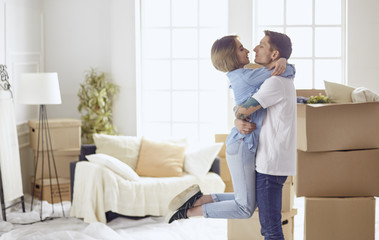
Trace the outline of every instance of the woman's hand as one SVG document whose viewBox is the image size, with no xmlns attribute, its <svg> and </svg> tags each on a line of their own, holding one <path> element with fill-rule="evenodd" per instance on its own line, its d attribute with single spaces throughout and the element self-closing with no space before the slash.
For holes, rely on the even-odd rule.
<svg viewBox="0 0 379 240">
<path fill-rule="evenodd" d="M 235 119 L 234 122 L 234 124 L 238 130 L 241 134 L 249 134 L 256 129 L 256 124 L 248 122 L 243 120 L 237 119 Z"/>
<path fill-rule="evenodd" d="M 285 72 L 287 65 L 287 59 L 283 58 L 281 58 L 276 61 L 275 66 L 273 66 L 267 70 L 269 70 L 269 71 L 273 69 L 273 73 L 272 71 L 271 76 L 276 76 L 280 75 Z"/>
</svg>

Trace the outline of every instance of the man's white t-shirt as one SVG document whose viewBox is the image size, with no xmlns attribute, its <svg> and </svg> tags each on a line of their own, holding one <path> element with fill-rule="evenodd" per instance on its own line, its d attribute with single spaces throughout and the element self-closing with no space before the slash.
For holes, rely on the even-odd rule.
<svg viewBox="0 0 379 240">
<path fill-rule="evenodd" d="M 296 111 L 297 107 L 296 102 L 296 92 L 293 79 L 277 76 L 273 76 L 266 80 L 261 86 L 260 90 L 253 96 L 263 108 L 268 109 L 262 124 L 262 128 L 260 133 L 256 161 L 256 171 L 265 174 L 283 176 L 294 176 L 296 173 L 296 120 L 297 116 Z"/>
</svg>

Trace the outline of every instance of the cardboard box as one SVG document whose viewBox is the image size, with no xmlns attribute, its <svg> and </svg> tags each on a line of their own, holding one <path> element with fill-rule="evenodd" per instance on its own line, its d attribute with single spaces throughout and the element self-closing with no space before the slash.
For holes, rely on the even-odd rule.
<svg viewBox="0 0 379 240">
<path fill-rule="evenodd" d="M 261 226 L 259 220 L 259 212 L 255 211 L 252 217 L 248 219 L 228 219 L 228 240 L 262 240 L 265 238 L 261 234 Z M 297 213 L 297 209 L 293 209 L 288 212 L 282 212 L 282 227 L 285 240 L 293 240 L 294 232 L 294 217 Z"/>
<path fill-rule="evenodd" d="M 326 96 L 326 93 L 324 89 L 297 89 L 296 91 L 296 95 L 299 97 L 304 97 L 308 98 L 312 96 L 318 96 L 319 94 L 323 94 L 321 95 Z"/>
<path fill-rule="evenodd" d="M 66 150 L 55 150 L 53 151 L 56 169 L 57 171 L 58 177 L 63 178 L 70 178 L 70 163 L 78 160 L 79 158 L 80 150 L 74 149 L 68 149 Z M 44 158 L 43 169 L 44 169 L 43 174 L 43 178 L 55 177 L 56 176 L 54 167 L 53 160 L 51 153 L 44 152 L 44 155 L 40 150 L 38 153 L 38 161 L 37 172 L 36 174 L 37 178 L 41 178 L 42 174 L 42 157 Z M 37 153 L 38 152 L 34 151 L 34 162 L 36 165 L 37 157 Z M 49 170 L 49 157 L 50 159 L 50 164 L 51 176 Z"/>
<path fill-rule="evenodd" d="M 375 198 L 371 197 L 357 197 L 355 198 L 305 198 L 305 210 L 304 233 L 304 240 L 359 240 L 357 239 L 371 240 L 375 240 Z"/>
<path fill-rule="evenodd" d="M 215 134 L 215 142 L 219 142 L 224 143 L 224 144 L 220 150 L 218 154 L 219 157 L 225 157 L 226 155 L 226 144 L 225 144 L 227 136 L 229 135 L 227 134 Z"/>
<path fill-rule="evenodd" d="M 80 150 L 81 142 L 81 120 L 73 119 L 49 119 L 48 122 L 50 135 L 51 137 L 52 149 L 54 150 L 71 149 L 75 149 Z M 30 145 L 35 151 L 37 150 L 39 130 L 39 120 L 31 120 L 28 122 L 30 133 Z M 42 143 L 40 143 L 39 147 L 41 152 L 41 148 Z M 43 147 L 46 149 L 46 146 Z M 40 138 L 41 141 L 41 135 Z"/>
<path fill-rule="evenodd" d="M 294 183 L 294 178 L 293 176 L 289 176 L 283 186 L 282 195 L 282 212 L 288 212 L 292 210 L 293 209 L 294 201 L 295 190 Z"/>
<path fill-rule="evenodd" d="M 326 151 L 345 150 L 364 149 L 379 148 L 379 102 L 372 102 L 368 103 L 357 103 L 335 104 L 297 104 L 297 147 L 299 150 L 313 152 Z"/>
<path fill-rule="evenodd" d="M 352 196 L 379 196 L 379 149 L 373 149 L 371 150 L 343 151 L 323 152 L 305 152 L 298 150 L 297 155 L 296 193 L 297 197 L 306 196 L 306 197 L 339 196 L 343 197 Z"/>
<path fill-rule="evenodd" d="M 42 195 L 42 200 L 45 200 L 50 203 L 58 203 L 62 201 L 71 201 L 71 192 L 70 179 L 68 178 L 58 178 L 58 183 L 55 177 L 51 179 L 51 182 L 49 178 L 44 178 L 42 182 L 40 178 L 35 182 L 34 197 L 38 199 L 41 199 L 41 191 L 43 192 Z M 31 191 L 33 192 L 34 181 L 34 177 L 31 177 Z M 58 184 L 59 182 L 59 186 L 58 188 Z M 59 195 L 59 191 L 60 189 L 60 193 Z"/>
<path fill-rule="evenodd" d="M 224 143 L 223 147 L 220 150 L 218 154 L 221 160 L 220 165 L 220 175 L 222 179 L 225 184 L 225 192 L 233 192 L 233 186 L 231 177 L 229 169 L 227 164 L 226 157 L 226 146 L 225 142 L 228 135 L 229 134 L 215 134 L 215 142 L 220 142 Z"/>
</svg>

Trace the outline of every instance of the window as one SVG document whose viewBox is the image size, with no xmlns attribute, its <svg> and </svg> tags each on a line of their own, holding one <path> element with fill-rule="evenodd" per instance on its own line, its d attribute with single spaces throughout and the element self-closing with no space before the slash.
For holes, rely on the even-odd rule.
<svg viewBox="0 0 379 240">
<path fill-rule="evenodd" d="M 214 140 L 214 134 L 225 132 L 227 128 L 227 103 L 228 97 L 227 79 L 224 73 L 219 72 L 211 65 L 210 54 L 211 46 L 216 39 L 226 35 L 227 29 L 227 0 L 141 0 L 141 60 L 140 87 L 141 125 L 139 135 L 148 136 L 184 136 L 192 140 L 205 141 Z"/>
<path fill-rule="evenodd" d="M 264 35 L 263 30 L 271 30 L 285 33 L 291 38 L 293 46 L 293 51 L 289 62 L 295 64 L 297 71 L 295 81 L 295 85 L 297 89 L 324 89 L 324 80 L 340 83 L 345 83 L 345 0 L 255 0 L 253 13 L 255 30 L 253 33 L 253 38 L 256 45 Z"/>
</svg>

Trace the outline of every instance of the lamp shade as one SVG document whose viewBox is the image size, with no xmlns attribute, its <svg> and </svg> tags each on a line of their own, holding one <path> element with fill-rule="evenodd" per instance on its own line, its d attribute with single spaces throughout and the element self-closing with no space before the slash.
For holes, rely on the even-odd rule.
<svg viewBox="0 0 379 240">
<path fill-rule="evenodd" d="M 40 105 L 57 104 L 61 104 L 61 98 L 58 77 L 57 73 L 25 73 L 21 75 L 20 81 L 17 85 L 17 89 L 16 102 L 23 104 L 27 104 L 34 105 L 32 104 Z"/>
</svg>

